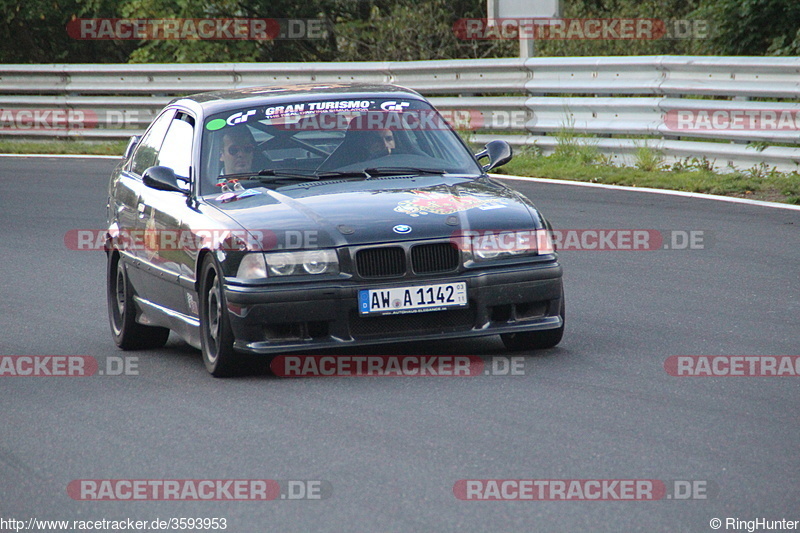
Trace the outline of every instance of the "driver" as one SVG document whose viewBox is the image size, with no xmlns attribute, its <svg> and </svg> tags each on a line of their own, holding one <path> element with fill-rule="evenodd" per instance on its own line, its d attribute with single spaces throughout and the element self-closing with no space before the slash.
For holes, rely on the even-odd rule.
<svg viewBox="0 0 800 533">
<path fill-rule="evenodd" d="M 226 129 L 223 134 L 222 152 L 220 159 L 222 166 L 221 175 L 236 174 L 253 171 L 253 155 L 256 148 L 256 144 L 251 132 L 246 126 L 240 126 Z"/>
</svg>

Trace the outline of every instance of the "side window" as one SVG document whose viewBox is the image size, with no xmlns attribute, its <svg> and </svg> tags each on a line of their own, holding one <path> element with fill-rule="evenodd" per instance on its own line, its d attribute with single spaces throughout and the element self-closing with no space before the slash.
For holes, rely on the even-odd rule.
<svg viewBox="0 0 800 533">
<path fill-rule="evenodd" d="M 133 158 L 132 163 L 131 170 L 137 174 L 141 175 L 149 167 L 154 166 L 158 153 L 171 120 L 174 115 L 174 110 L 171 110 L 158 117 L 140 141 Z"/>
<path fill-rule="evenodd" d="M 157 157 L 157 161 L 155 164 L 172 168 L 176 175 L 188 178 L 190 177 L 193 135 L 194 131 L 194 119 L 187 114 L 179 112 L 176 117 L 172 120 L 165 138 Z"/>
</svg>

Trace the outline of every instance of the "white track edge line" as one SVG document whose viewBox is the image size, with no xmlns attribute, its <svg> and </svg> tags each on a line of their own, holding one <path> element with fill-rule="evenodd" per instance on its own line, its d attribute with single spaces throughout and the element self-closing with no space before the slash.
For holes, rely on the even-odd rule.
<svg viewBox="0 0 800 533">
<path fill-rule="evenodd" d="M 784 203 L 755 200 L 724 196 L 713 195 L 704 193 L 699 193 L 642 187 L 625 186 L 544 178 L 526 177 L 495 174 L 490 174 L 493 178 L 524 181 L 528 181 L 555 184 L 599 188 L 615 190 L 652 193 L 657 194 L 712 200 L 758 206 L 795 210 L 800 211 L 800 205 L 784 204 Z"/>
</svg>

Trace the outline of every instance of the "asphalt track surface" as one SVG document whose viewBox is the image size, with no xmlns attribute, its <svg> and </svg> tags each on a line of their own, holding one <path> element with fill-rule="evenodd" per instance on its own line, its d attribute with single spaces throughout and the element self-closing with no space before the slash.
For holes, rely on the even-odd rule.
<svg viewBox="0 0 800 533">
<path fill-rule="evenodd" d="M 800 519 L 800 418 L 800 377 L 672 377 L 663 362 L 671 355 L 800 355 L 800 212 L 698 199 L 530 182 L 509 182 L 534 200 L 557 228 L 648 229 L 706 232 L 704 249 L 640 251 L 563 251 L 568 325 L 563 342 L 556 349 L 524 354 L 524 376 L 281 379 L 262 369 L 242 378 L 220 380 L 207 375 L 198 352 L 173 336 L 163 350 L 118 352 L 110 337 L 105 305 L 103 253 L 67 250 L 63 238 L 68 229 L 103 228 L 107 177 L 114 161 L 92 159 L 0 158 L 0 288 L 0 355 L 90 355 L 103 367 L 112 357 L 137 357 L 139 375 L 81 377 L 0 377 L 0 518 L 91 520 L 225 517 L 229 531 L 711 531 L 711 518 L 729 519 Z M 325 480 L 333 493 L 320 500 L 249 502 L 223 501 L 76 501 L 67 494 L 68 483 L 80 479 L 234 479 Z M 650 479 L 706 481 L 709 499 L 642 501 L 461 501 L 454 496 L 453 485 L 461 479 Z M 382 346 L 336 353 L 477 355 L 490 363 L 493 357 L 509 356 L 496 336 L 480 340 Z"/>
</svg>

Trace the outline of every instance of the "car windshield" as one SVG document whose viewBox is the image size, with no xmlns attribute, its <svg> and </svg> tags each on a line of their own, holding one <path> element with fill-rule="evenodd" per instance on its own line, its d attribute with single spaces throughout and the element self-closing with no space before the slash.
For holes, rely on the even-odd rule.
<svg viewBox="0 0 800 533">
<path fill-rule="evenodd" d="M 335 177 L 371 177 L 428 173 L 481 174 L 481 169 L 447 122 L 426 102 L 414 99 L 351 99 L 311 100 L 228 111 L 206 118 L 203 131 L 201 181 L 201 194 L 220 192 L 216 185 L 233 176 L 241 180 L 254 179 L 279 182 L 289 179 L 329 179 Z"/>
</svg>

